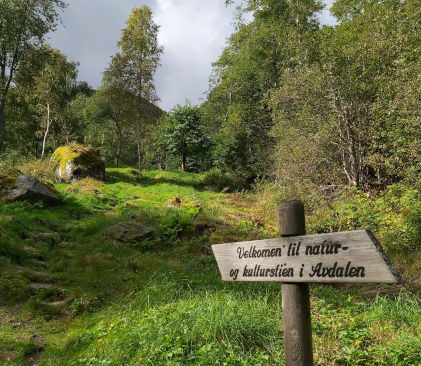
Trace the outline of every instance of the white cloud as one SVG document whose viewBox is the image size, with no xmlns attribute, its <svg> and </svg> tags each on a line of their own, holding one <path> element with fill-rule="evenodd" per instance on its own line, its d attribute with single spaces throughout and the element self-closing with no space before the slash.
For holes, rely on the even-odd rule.
<svg viewBox="0 0 421 366">
<path fill-rule="evenodd" d="M 211 70 L 211 63 L 216 60 L 222 51 L 226 39 L 232 31 L 232 25 L 234 9 L 225 7 L 223 0 L 183 0 L 179 1 L 163 0 L 157 0 L 157 7 L 155 13 L 156 22 L 160 25 L 159 41 L 164 47 L 164 54 L 162 58 L 162 65 L 157 77 L 157 88 L 162 101 L 161 105 L 167 110 L 176 104 L 183 104 L 187 98 L 194 104 L 200 102 L 208 88 L 208 80 Z"/>
<path fill-rule="evenodd" d="M 59 26 L 57 31 L 50 35 L 50 43 L 74 60 L 80 62 L 79 79 L 86 81 L 96 88 L 100 85 L 103 71 L 107 67 L 111 57 L 117 50 L 116 45 L 120 37 L 120 32 L 129 16 L 133 7 L 147 5 L 153 9 L 155 22 L 160 26 L 159 41 L 165 48 L 161 61 L 162 66 L 158 69 L 156 77 L 157 93 L 161 100 L 159 104 L 163 109 L 168 110 L 178 103 L 183 105 L 187 98 L 194 104 L 200 103 L 208 87 L 208 81 L 211 70 L 211 63 L 217 60 L 225 44 L 226 39 L 232 31 L 235 10 L 233 6 L 226 8 L 224 0 L 69 0 L 69 6 L 64 10 L 63 17 L 64 26 Z M 320 18 L 324 24 L 332 24 L 332 18 L 325 11 Z M 330 3 L 334 0 L 326 0 Z"/>
</svg>

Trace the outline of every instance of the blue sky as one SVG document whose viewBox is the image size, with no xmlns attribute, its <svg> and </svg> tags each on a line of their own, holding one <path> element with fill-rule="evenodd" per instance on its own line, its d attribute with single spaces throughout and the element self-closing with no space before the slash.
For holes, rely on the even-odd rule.
<svg viewBox="0 0 421 366">
<path fill-rule="evenodd" d="M 158 95 L 161 100 L 158 104 L 165 110 L 169 110 L 176 104 L 184 104 L 187 98 L 194 104 L 199 104 L 207 91 L 212 62 L 217 60 L 225 44 L 227 38 L 233 31 L 234 7 L 225 7 L 223 0 L 68 0 L 69 6 L 62 12 L 62 23 L 55 32 L 49 35 L 49 43 L 54 47 L 59 49 L 72 60 L 79 62 L 79 79 L 87 82 L 96 89 L 101 83 L 102 73 L 109 63 L 111 57 L 117 50 L 116 44 L 120 37 L 120 32 L 129 16 L 132 8 L 147 5 L 153 10 L 155 22 L 160 25 L 159 42 L 165 47 L 161 60 L 161 65 L 156 74 L 156 86 Z M 326 10 L 321 13 L 320 18 L 322 24 L 335 24 L 333 19 Z M 326 2 L 329 7 L 334 0 L 327 0 Z"/>
</svg>

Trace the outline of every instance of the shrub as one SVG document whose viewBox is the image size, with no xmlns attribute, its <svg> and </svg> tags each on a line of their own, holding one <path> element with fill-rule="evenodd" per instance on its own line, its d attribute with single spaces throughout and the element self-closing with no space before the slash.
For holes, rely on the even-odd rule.
<svg viewBox="0 0 421 366">
<path fill-rule="evenodd" d="M 34 177 L 41 181 L 46 182 L 53 183 L 55 178 L 54 173 L 54 165 L 48 160 L 28 160 L 18 164 L 17 168 L 23 173 L 30 176 Z"/>
<path fill-rule="evenodd" d="M 256 188 L 254 196 L 253 211 L 254 215 L 268 227 L 277 231 L 277 205 L 282 199 L 299 198 L 304 202 L 306 209 L 306 225 L 308 234 L 368 229 L 374 232 L 384 248 L 393 252 L 404 251 L 412 251 L 420 248 L 421 238 L 421 195 L 418 189 L 401 183 L 389 186 L 384 192 L 364 192 L 358 189 L 349 187 L 337 188 L 335 192 L 323 195 L 317 188 L 312 192 L 299 191 L 292 187 L 288 187 L 267 183 L 260 183 Z"/>
<path fill-rule="evenodd" d="M 16 246 L 16 244 L 12 241 L 11 241 L 9 237 L 3 237 L 5 238 L 0 238 L 0 258 L 6 258 L 13 261 L 13 262 L 18 263 L 22 260 L 23 256 L 23 252 L 20 247 Z"/>
<path fill-rule="evenodd" d="M 5 172 L 16 167 L 19 164 L 24 161 L 20 152 L 6 148 L 6 150 L 1 152 L 0 161 L 0 173 Z"/>
<path fill-rule="evenodd" d="M 14 274 L 10 274 L 3 277 L 0 281 L 0 294 L 4 299 L 8 303 L 14 303 L 26 300 L 32 292 L 32 289 L 28 286 L 29 280 L 22 275 Z"/>
<path fill-rule="evenodd" d="M 160 230 L 162 239 L 166 242 L 176 244 L 183 235 L 190 234 L 194 232 L 194 227 L 193 223 L 200 210 L 200 207 L 192 207 L 184 211 L 178 212 L 174 215 L 161 218 L 159 221 L 159 230 Z"/>
<path fill-rule="evenodd" d="M 417 189 L 399 184 L 388 187 L 386 191 L 371 195 L 356 189 L 346 188 L 340 196 L 329 205 L 324 205 L 315 210 L 313 214 L 308 217 L 308 231 L 319 233 L 351 230 L 368 229 L 374 232 L 385 248 L 395 251 L 402 250 L 413 250 L 418 249 L 421 241 L 421 195 Z"/>
<path fill-rule="evenodd" d="M 210 187 L 216 191 L 220 191 L 227 187 L 231 190 L 236 190 L 235 180 L 231 175 L 223 172 L 218 168 L 214 168 L 208 172 L 203 175 L 199 182 L 199 186 L 203 188 L 204 187 Z"/>
<path fill-rule="evenodd" d="M 104 182 L 91 178 L 85 178 L 80 180 L 79 180 L 67 187 L 66 190 L 67 190 L 73 193 L 93 193 L 99 195 L 101 194 L 100 191 L 104 186 Z"/>
</svg>

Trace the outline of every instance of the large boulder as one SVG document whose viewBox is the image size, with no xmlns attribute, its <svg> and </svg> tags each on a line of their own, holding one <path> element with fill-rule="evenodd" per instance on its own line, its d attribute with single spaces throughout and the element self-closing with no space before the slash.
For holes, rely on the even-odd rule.
<svg viewBox="0 0 421 366">
<path fill-rule="evenodd" d="M 154 236 L 154 232 L 153 228 L 131 222 L 121 222 L 123 223 L 118 223 L 108 228 L 108 233 L 115 239 L 119 241 L 124 243 L 136 241 L 140 242 L 147 239 L 152 239 Z"/>
<path fill-rule="evenodd" d="M 10 202 L 20 200 L 41 201 L 46 204 L 56 204 L 61 202 L 56 190 L 52 186 L 44 184 L 35 178 L 25 175 L 17 169 L 14 169 L 0 175 L 0 200 L 4 202 Z"/>
<path fill-rule="evenodd" d="M 105 164 L 101 157 L 93 148 L 72 142 L 71 144 L 57 148 L 50 159 L 55 165 L 55 171 L 57 182 L 71 183 L 84 178 L 93 178 L 99 180 L 105 180 Z"/>
</svg>

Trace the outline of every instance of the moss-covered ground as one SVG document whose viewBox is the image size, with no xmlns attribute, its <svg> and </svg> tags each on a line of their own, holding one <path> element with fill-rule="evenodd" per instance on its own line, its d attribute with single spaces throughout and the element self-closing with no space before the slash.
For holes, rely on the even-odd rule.
<svg viewBox="0 0 421 366">
<path fill-rule="evenodd" d="M 276 237 L 275 227 L 261 220 L 265 216 L 254 210 L 257 198 L 253 194 L 235 193 L 222 194 L 196 188 L 201 175 L 176 172 L 147 171 L 141 184 L 136 181 L 136 171 L 130 168 L 108 168 L 106 183 L 87 179 L 71 185 L 61 184 L 55 186 L 65 201 L 61 206 L 50 208 L 27 202 L 0 204 L 0 365 L 283 365 L 283 341 L 280 284 L 222 283 L 209 244 Z M 421 301 L 416 278 L 409 278 L 408 284 L 400 287 L 375 285 L 353 286 L 311 286 L 314 354 L 316 365 L 421 365 Z M 119 243 L 112 239 L 107 229 L 115 223 L 129 221 L 151 226 L 156 230 L 156 239 L 137 243 Z M 397 264 L 404 273 L 406 262 L 401 257 Z"/>
</svg>

